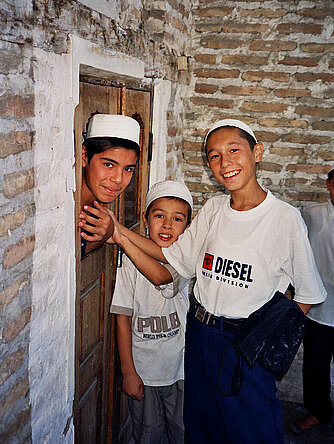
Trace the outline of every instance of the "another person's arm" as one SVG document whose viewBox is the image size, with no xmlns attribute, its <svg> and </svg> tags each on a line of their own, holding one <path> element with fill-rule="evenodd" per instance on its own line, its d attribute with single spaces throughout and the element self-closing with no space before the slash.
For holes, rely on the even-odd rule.
<svg viewBox="0 0 334 444">
<path fill-rule="evenodd" d="M 113 222 L 118 229 L 121 235 L 126 237 L 129 239 L 138 247 L 148 255 L 161 262 L 168 263 L 162 253 L 161 248 L 156 245 L 152 240 L 134 232 L 121 225 L 115 218 L 114 214 L 109 210 L 101 205 L 97 202 L 93 202 L 95 207 L 85 206 L 84 209 L 79 216 L 81 220 L 78 225 L 91 234 L 81 233 L 81 236 L 88 241 L 96 240 L 97 241 L 112 243 L 118 243 L 113 236 L 114 226 L 111 233 L 108 238 L 105 237 L 109 234 L 106 231 L 106 227 L 102 227 L 103 213 L 107 213 L 109 217 L 114 217 Z M 95 215 L 91 217 L 90 213 Z"/>
<path fill-rule="evenodd" d="M 141 401 L 143 398 L 143 382 L 142 380 L 136 371 L 133 360 L 132 351 L 132 343 L 131 320 L 131 316 L 117 314 L 117 339 L 121 365 L 121 370 L 123 378 L 123 391 L 132 398 Z"/>
</svg>

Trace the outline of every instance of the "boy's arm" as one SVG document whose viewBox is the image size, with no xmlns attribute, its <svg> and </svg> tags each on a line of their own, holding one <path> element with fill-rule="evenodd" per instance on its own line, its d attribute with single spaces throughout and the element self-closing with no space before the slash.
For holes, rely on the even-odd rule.
<svg viewBox="0 0 334 444">
<path fill-rule="evenodd" d="M 136 267 L 153 285 L 157 286 L 166 284 L 172 282 L 173 280 L 172 276 L 168 269 L 163 266 L 156 260 L 152 257 L 148 255 L 136 245 L 128 238 L 126 236 L 120 235 L 117 243 L 121 246 L 126 254 L 131 260 Z"/>
<path fill-rule="evenodd" d="M 114 224 L 113 231 L 114 232 L 114 227 L 118 228 L 120 234 L 131 240 L 133 244 L 134 244 L 142 250 L 148 255 L 161 262 L 167 263 L 160 247 L 151 240 L 132 231 L 121 225 L 116 219 L 113 212 L 102 206 L 98 202 L 94 202 L 94 207 L 86 206 L 79 216 L 81 220 L 78 225 L 88 232 L 93 234 L 89 235 L 83 232 L 81 234 L 84 239 L 88 240 L 100 240 L 105 239 L 106 234 L 105 229 L 101 228 L 100 219 L 102 219 L 101 213 L 107 212 L 113 219 Z M 103 241 L 110 243 L 119 243 L 117 236 L 115 238 L 115 233 L 109 235 L 109 239 Z M 95 216 L 95 217 L 90 216 L 89 212 Z"/>
<path fill-rule="evenodd" d="M 298 302 L 296 302 L 297 304 L 303 312 L 306 315 L 312 306 L 312 304 L 306 304 Z"/>
<path fill-rule="evenodd" d="M 117 339 L 119 352 L 121 363 L 121 369 L 123 377 L 123 391 L 132 398 L 139 401 L 143 400 L 143 381 L 137 373 L 134 365 L 132 353 L 132 344 L 131 321 L 131 317 L 129 316 L 117 314 Z"/>
</svg>

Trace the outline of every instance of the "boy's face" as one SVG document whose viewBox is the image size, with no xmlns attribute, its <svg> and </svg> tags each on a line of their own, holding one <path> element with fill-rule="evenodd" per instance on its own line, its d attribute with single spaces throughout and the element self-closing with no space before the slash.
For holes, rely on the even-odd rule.
<svg viewBox="0 0 334 444">
<path fill-rule="evenodd" d="M 334 175 L 329 181 L 327 178 L 327 188 L 329 192 L 331 201 L 334 206 Z"/>
<path fill-rule="evenodd" d="M 82 200 L 86 202 L 97 200 L 103 203 L 109 203 L 114 201 L 117 196 L 123 192 L 130 182 L 138 160 L 136 151 L 123 148 L 114 148 L 94 155 L 88 164 L 86 149 L 83 146 L 82 159 L 83 172 L 82 195 Z"/>
<path fill-rule="evenodd" d="M 188 203 L 178 200 L 163 197 L 155 200 L 152 204 L 150 208 L 147 221 L 144 215 L 145 228 L 146 226 L 149 230 L 149 237 L 160 247 L 167 247 L 174 243 L 185 229 L 187 225 L 188 209 L 189 208 Z"/>
<path fill-rule="evenodd" d="M 206 147 L 207 159 L 207 164 L 212 171 L 216 179 L 231 192 L 240 190 L 256 181 L 255 168 L 255 164 L 261 160 L 263 152 L 263 147 L 262 143 L 257 143 L 252 151 L 247 140 L 241 137 L 237 128 L 221 128 L 212 133 L 208 138 Z"/>
</svg>

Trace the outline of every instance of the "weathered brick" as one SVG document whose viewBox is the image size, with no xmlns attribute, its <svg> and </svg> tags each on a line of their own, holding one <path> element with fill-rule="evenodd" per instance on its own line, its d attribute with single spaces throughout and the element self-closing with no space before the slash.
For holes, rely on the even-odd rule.
<svg viewBox="0 0 334 444">
<path fill-rule="evenodd" d="M 233 107 L 234 103 L 233 101 L 229 100 L 216 99 L 212 98 L 200 97 L 193 97 L 192 96 L 191 101 L 194 105 L 200 105 L 216 107 L 223 108 L 231 109 Z"/>
<path fill-rule="evenodd" d="M 203 94 L 212 94 L 218 90 L 218 86 L 213 84 L 196 83 L 195 88 L 195 92 Z"/>
<path fill-rule="evenodd" d="M 282 140 L 286 142 L 292 143 L 309 144 L 324 144 L 328 143 L 332 140 L 331 137 L 327 136 L 322 136 L 299 134 L 286 134 L 282 136 Z"/>
<path fill-rule="evenodd" d="M 282 17 L 286 15 L 287 15 L 288 11 L 287 9 L 277 9 L 275 8 L 271 9 L 261 8 L 257 8 L 255 9 L 242 9 L 241 16 L 246 16 L 244 17 L 251 16 L 259 17 L 276 18 Z"/>
<path fill-rule="evenodd" d="M 247 65 L 266 66 L 268 63 L 268 57 L 251 56 L 247 55 L 223 55 L 221 63 L 223 64 L 234 65 Z"/>
<path fill-rule="evenodd" d="M 200 40 L 200 42 L 202 47 L 213 49 L 235 49 L 243 46 L 244 42 L 240 40 L 237 40 L 225 39 L 222 37 L 205 37 Z"/>
<path fill-rule="evenodd" d="M 333 131 L 334 125 L 334 121 L 328 121 L 320 120 L 322 121 L 317 121 L 312 123 L 312 128 L 316 130 L 325 131 Z"/>
<path fill-rule="evenodd" d="M 229 7 L 212 7 L 210 8 L 204 8 L 196 9 L 193 11 L 196 16 L 203 17 L 224 17 L 230 15 L 233 10 L 233 8 Z"/>
<path fill-rule="evenodd" d="M 17 154 L 23 151 L 31 150 L 33 142 L 33 132 L 25 131 L 17 131 L 19 132 L 14 132 L 7 134 L 2 134 L 1 136 L 0 154 L 0 158 L 4 158 L 12 154 Z"/>
<path fill-rule="evenodd" d="M 297 172 L 301 172 L 315 174 L 326 174 L 330 171 L 331 167 L 327 165 L 313 164 L 291 164 L 287 165 L 287 171 Z"/>
<path fill-rule="evenodd" d="M 194 58 L 196 62 L 206 63 L 208 64 L 212 64 L 216 63 L 216 55 L 212 54 L 196 54 Z"/>
<path fill-rule="evenodd" d="M 313 73 L 307 72 L 305 73 L 296 73 L 295 76 L 296 80 L 304 82 L 311 82 L 319 80 L 326 83 L 327 82 L 334 82 L 334 74 L 324 73 Z"/>
<path fill-rule="evenodd" d="M 201 178 L 202 176 L 202 172 L 197 170 L 198 171 L 195 171 L 187 169 L 185 172 L 185 176 L 187 177 L 196 178 Z"/>
<path fill-rule="evenodd" d="M 24 276 L 17 281 L 12 284 L 0 293 L 0 313 L 7 306 L 19 295 L 19 291 L 21 286 L 25 279 Z"/>
<path fill-rule="evenodd" d="M 251 33 L 249 34 L 264 33 L 269 27 L 269 25 L 263 24 L 238 23 L 229 22 L 224 24 L 223 25 L 223 32 L 230 33 Z"/>
<path fill-rule="evenodd" d="M 315 8 L 303 8 L 296 11 L 297 14 L 300 15 L 307 17 L 318 19 L 322 19 L 331 16 L 333 16 L 334 12 L 334 10 L 329 8 L 323 9 L 317 7 Z"/>
<path fill-rule="evenodd" d="M 278 113 L 286 110 L 287 106 L 283 104 L 277 103 L 252 102 L 249 102 L 245 101 L 240 107 L 240 109 L 250 111 L 261 112 Z"/>
<path fill-rule="evenodd" d="M 261 161 L 259 164 L 259 169 L 263 171 L 278 172 L 279 172 L 283 169 L 282 165 L 272 162 Z"/>
<path fill-rule="evenodd" d="M 13 173 L 4 176 L 3 183 L 3 193 L 6 198 L 11 198 L 17 195 L 34 187 L 34 169 L 27 170 Z"/>
<path fill-rule="evenodd" d="M 295 108 L 295 113 L 315 116 L 326 117 L 333 117 L 334 115 L 334 108 L 326 108 L 317 106 L 317 107 L 308 106 L 304 105 L 300 105 Z"/>
<path fill-rule="evenodd" d="M 175 137 L 178 133 L 178 129 L 174 126 L 168 126 L 168 136 L 171 137 Z"/>
<path fill-rule="evenodd" d="M 299 186 L 301 185 L 305 185 L 307 183 L 307 179 L 303 178 L 299 178 L 294 177 L 290 178 L 287 178 L 282 181 L 282 185 L 283 184 L 289 188 L 294 189 Z"/>
<path fill-rule="evenodd" d="M 30 205 L 26 207 L 21 209 L 12 214 L 7 214 L 2 217 L 0 217 L 0 237 L 8 234 L 9 229 L 11 231 L 15 229 L 24 224 L 27 218 L 31 213 Z"/>
<path fill-rule="evenodd" d="M 334 151 L 332 150 L 317 150 L 317 158 L 322 159 L 325 161 L 334 161 Z"/>
<path fill-rule="evenodd" d="M 253 95 L 251 96 L 265 95 L 269 93 L 270 89 L 269 88 L 259 87 L 252 87 L 240 86 L 231 85 L 221 88 L 221 92 L 225 94 L 238 95 Z"/>
<path fill-rule="evenodd" d="M 28 374 L 25 378 L 18 381 L 6 397 L 1 401 L 0 406 L 0 419 L 2 419 L 5 415 L 7 413 L 11 410 L 17 401 L 28 396 L 29 388 L 29 379 Z"/>
<path fill-rule="evenodd" d="M 227 70 L 229 69 L 196 69 L 194 72 L 195 76 L 199 77 L 210 78 L 217 78 L 221 79 L 230 78 L 238 78 L 240 73 L 240 71 L 235 69 Z"/>
<path fill-rule="evenodd" d="M 334 44 L 329 44 L 321 43 L 323 44 L 315 43 L 305 43 L 307 44 L 302 44 L 300 45 L 300 49 L 305 52 L 311 52 L 323 54 L 325 53 L 334 52 Z"/>
<path fill-rule="evenodd" d="M 330 70 L 332 68 L 334 68 L 334 61 L 332 60 L 330 60 L 329 65 Z M 334 32 L 333 30 L 333 34 L 334 36 Z"/>
<path fill-rule="evenodd" d="M 255 131 L 255 134 L 258 140 L 262 142 L 273 142 L 279 139 L 279 135 L 275 133 L 271 132 L 261 131 Z"/>
<path fill-rule="evenodd" d="M 254 71 L 247 71 L 249 72 L 245 72 L 241 75 L 243 80 L 254 81 L 261 81 L 264 79 L 270 79 L 274 81 L 281 82 L 288 82 L 290 78 L 290 74 L 282 72 L 274 72 Z"/>
<path fill-rule="evenodd" d="M 261 126 L 272 127 L 290 127 L 303 128 L 307 128 L 308 126 L 308 122 L 304 120 L 291 119 L 283 118 L 260 118 L 259 122 Z"/>
<path fill-rule="evenodd" d="M 190 157 L 186 156 L 186 163 L 189 165 L 203 166 L 205 164 L 204 157 Z"/>
<path fill-rule="evenodd" d="M 308 89 L 295 89 L 289 88 L 291 89 L 278 89 L 274 90 L 274 95 L 278 97 L 284 97 L 282 98 L 290 97 L 294 97 L 296 98 L 309 96 L 311 95 L 311 91 Z"/>
<path fill-rule="evenodd" d="M 26 408 L 19 413 L 15 415 L 15 419 L 9 424 L 6 424 L 6 428 L 2 431 L 0 431 L 0 442 L 5 443 L 13 442 L 18 435 L 18 432 L 23 429 L 30 420 L 31 412 L 31 408 L 28 404 L 28 399 L 26 404 L 27 404 Z M 23 442 L 25 443 L 32 442 L 31 435 L 31 431 L 29 430 L 27 435 Z"/>
<path fill-rule="evenodd" d="M 3 258 L 3 268 L 7 269 L 12 267 L 20 262 L 32 253 L 34 249 L 35 239 L 34 235 L 24 239 L 18 243 L 14 245 L 9 246 L 5 251 Z"/>
<path fill-rule="evenodd" d="M 314 67 L 318 66 L 319 60 L 321 59 L 317 58 L 296 57 L 291 57 L 287 56 L 277 62 L 280 64 L 291 66 L 299 66 Z"/>
<path fill-rule="evenodd" d="M 30 117 L 34 116 L 34 96 L 32 95 L 20 96 L 22 95 L 16 95 L 9 93 L 4 93 L 0 98 L 0 115 L 4 117 L 10 117 L 23 118 Z"/>
<path fill-rule="evenodd" d="M 16 372 L 21 365 L 24 359 L 27 354 L 27 350 L 23 347 L 20 347 L 18 350 L 13 353 L 10 354 L 1 362 L 0 367 L 0 386 L 14 373 Z"/>
<path fill-rule="evenodd" d="M 215 193 L 219 191 L 221 191 L 221 185 L 214 185 L 201 183 L 195 182 L 187 182 L 187 185 L 191 193 L 197 193 L 195 192 L 202 193 L 208 193 L 210 192 Z"/>
<path fill-rule="evenodd" d="M 222 30 L 222 24 L 219 22 L 215 23 L 217 24 L 204 22 L 202 23 L 196 23 L 195 26 L 195 30 L 198 32 L 204 32 L 209 33 L 207 32 L 214 33 L 220 33 Z"/>
<path fill-rule="evenodd" d="M 282 148 L 278 147 L 273 147 L 269 150 L 271 154 L 279 155 L 281 157 L 291 157 L 296 156 L 300 158 L 306 159 L 308 157 L 305 152 L 304 149 L 300 148 L 290 148 L 286 147 Z"/>
<path fill-rule="evenodd" d="M 282 23 L 277 25 L 277 31 L 284 34 L 297 33 L 309 34 L 316 35 L 321 34 L 322 30 L 322 26 L 320 25 L 308 23 Z"/>
<path fill-rule="evenodd" d="M 256 40 L 252 42 L 251 42 L 249 46 L 250 51 L 251 50 L 258 51 L 268 51 L 272 52 L 283 51 L 292 51 L 297 48 L 297 43 L 292 41 L 267 40 Z"/>
<path fill-rule="evenodd" d="M 326 202 L 328 199 L 328 193 L 310 192 L 299 192 L 287 191 L 286 194 L 287 196 L 297 202 L 305 201 L 316 202 Z"/>
</svg>

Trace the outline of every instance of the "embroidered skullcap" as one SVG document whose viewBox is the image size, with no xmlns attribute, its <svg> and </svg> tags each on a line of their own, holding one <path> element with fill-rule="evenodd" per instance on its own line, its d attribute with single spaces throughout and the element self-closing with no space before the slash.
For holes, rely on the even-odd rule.
<svg viewBox="0 0 334 444">
<path fill-rule="evenodd" d="M 138 122 L 134 119 L 130 117 L 121 115 L 103 114 L 95 114 L 89 119 L 86 138 L 107 137 L 117 138 L 124 139 L 131 141 L 135 143 L 139 146 L 140 134 L 140 126 Z"/>
<path fill-rule="evenodd" d="M 187 186 L 179 182 L 168 180 L 158 182 L 151 186 L 147 193 L 146 197 L 146 201 L 145 212 L 150 204 L 155 200 L 162 197 L 176 197 L 181 199 L 185 201 L 190 205 L 191 209 L 193 209 L 193 200 L 190 192 Z"/>
<path fill-rule="evenodd" d="M 210 133 L 219 128 L 226 127 L 226 126 L 235 127 L 240 129 L 244 131 L 253 137 L 256 143 L 258 143 L 258 141 L 254 133 L 250 127 L 248 125 L 241 121 L 234 119 L 223 119 L 225 120 L 220 120 L 216 122 L 215 123 L 209 130 L 205 137 L 204 146 L 206 146 L 207 140 Z"/>
</svg>

